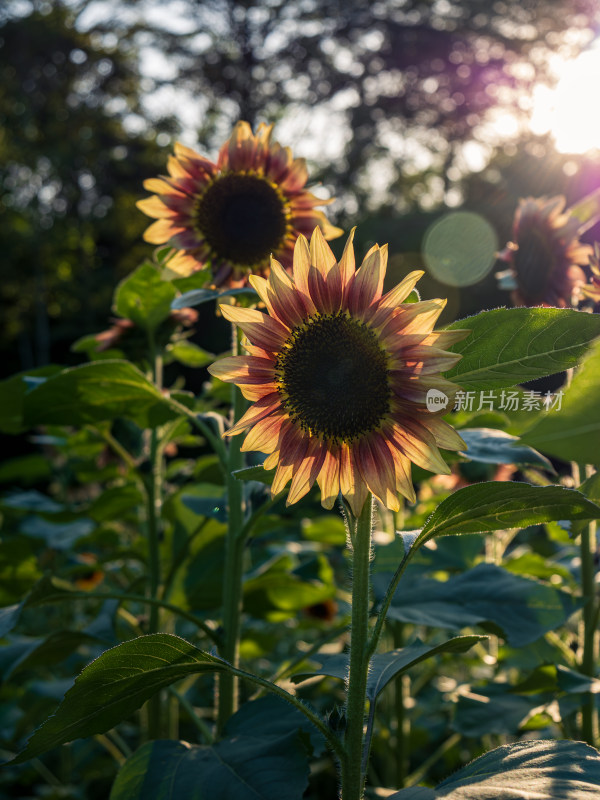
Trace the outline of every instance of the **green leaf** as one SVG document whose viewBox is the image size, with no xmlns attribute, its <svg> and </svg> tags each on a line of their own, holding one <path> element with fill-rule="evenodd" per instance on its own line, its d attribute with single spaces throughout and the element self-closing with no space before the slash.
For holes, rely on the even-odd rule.
<svg viewBox="0 0 600 800">
<path fill-rule="evenodd" d="M 481 624 L 503 634 L 513 646 L 523 646 L 531 643 L 548 631 L 559 627 L 581 606 L 581 602 L 569 593 L 552 586 L 513 574 L 498 566 L 482 563 L 468 571 L 443 582 L 421 576 L 403 578 L 392 600 L 387 616 L 404 622 L 454 630 Z M 382 597 L 387 587 L 387 579 L 377 573 L 374 577 L 374 588 L 377 596 Z"/>
<path fill-rule="evenodd" d="M 200 497 L 183 493 L 181 497 L 181 502 L 196 515 L 213 518 L 220 522 L 225 522 L 227 518 L 226 500 L 223 496 L 219 497 Z"/>
<path fill-rule="evenodd" d="M 465 487 L 455 492 L 441 503 L 430 517 L 417 538 L 413 547 L 418 547 L 435 537 L 453 534 L 476 533 L 527 526 L 555 520 L 596 519 L 600 514 L 600 507 L 589 501 L 577 491 L 557 486 L 540 487 L 514 482 L 486 482 Z"/>
<path fill-rule="evenodd" d="M 554 473 L 554 468 L 549 460 L 536 450 L 521 443 L 518 437 L 493 428 L 463 428 L 458 432 L 467 445 L 467 450 L 460 454 L 473 461 L 494 464 L 523 464 L 540 466 Z"/>
<path fill-rule="evenodd" d="M 281 738 L 300 731 L 309 739 L 314 754 L 319 755 L 326 749 L 326 743 L 323 737 L 301 712 L 279 697 L 270 694 L 256 700 L 245 702 L 235 714 L 226 723 L 224 732 L 227 737 L 242 736 L 252 736 L 258 733 L 262 736 L 275 736 Z"/>
<path fill-rule="evenodd" d="M 171 310 L 171 305 L 177 294 L 175 287 L 169 282 L 162 279 L 160 272 L 151 262 L 146 262 L 140 266 L 117 286 L 115 294 L 114 309 L 120 316 L 130 320 L 142 329 L 153 331 L 165 320 L 169 317 Z"/>
<path fill-rule="evenodd" d="M 7 607 L 0 608 L 0 638 L 3 638 L 17 624 L 22 608 L 21 602 Z"/>
<path fill-rule="evenodd" d="M 515 308 L 486 311 L 451 324 L 448 329 L 471 329 L 470 336 L 449 348 L 452 352 L 459 353 L 464 357 L 444 376 L 459 384 L 465 390 L 485 390 L 505 388 L 574 367 L 582 360 L 587 348 L 600 333 L 600 316 L 572 310 L 549 308 Z"/>
<path fill-rule="evenodd" d="M 266 485 L 271 485 L 275 475 L 276 469 L 265 470 L 262 465 L 259 465 L 232 471 L 232 475 L 238 480 L 243 481 L 255 481 L 263 483 Z"/>
<path fill-rule="evenodd" d="M 58 503 L 54 500 L 36 490 L 30 490 L 28 491 L 20 491 L 11 493 L 0 499 L 0 507 L 15 509 L 33 512 L 57 513 L 65 509 L 64 505 Z"/>
<path fill-rule="evenodd" d="M 600 752 L 584 743 L 565 740 L 536 740 L 501 746 L 474 760 L 437 786 L 431 795 L 415 796 L 413 788 L 394 793 L 387 800 L 502 800 L 510 798 L 518 800 L 597 800 L 600 789 Z"/>
<path fill-rule="evenodd" d="M 598 344 L 579 370 L 575 373 L 571 386 L 565 391 L 561 407 L 552 410 L 546 414 L 528 431 L 522 436 L 523 441 L 561 459 L 600 465 L 600 342 Z M 596 317 L 600 315 L 587 315 Z"/>
<path fill-rule="evenodd" d="M 215 360 L 215 356 L 201 348 L 192 342 L 185 340 L 181 340 L 168 346 L 167 350 L 174 359 L 183 365 L 195 368 L 199 368 L 211 363 Z"/>
<path fill-rule="evenodd" d="M 129 758 L 120 769 L 110 795 L 110 800 L 202 800 L 209 798 L 213 800 L 283 800 L 301 800 L 308 783 L 308 764 L 296 732 L 283 736 L 239 735 L 229 739 L 224 739 L 211 746 L 194 746 L 184 742 L 160 741 L 148 742 Z"/>
<path fill-rule="evenodd" d="M 466 736 L 475 737 L 494 734 L 501 735 L 515 735 L 534 708 L 541 704 L 540 697 L 524 697 L 510 693 L 508 684 L 495 683 L 484 687 L 472 687 L 468 693 L 460 693 L 455 708 L 455 714 L 452 724 L 452 729 Z"/>
<path fill-rule="evenodd" d="M 454 638 L 436 646 L 427 645 L 417 641 L 403 648 L 386 653 L 378 653 L 373 656 L 369 664 L 369 673 L 367 681 L 367 698 L 373 703 L 389 682 L 415 665 L 435 655 L 446 652 L 465 652 L 476 643 L 486 638 L 485 636 L 470 635 Z M 348 667 L 348 656 L 344 653 L 338 654 L 319 654 L 310 660 L 319 662 L 322 666 L 314 671 L 297 673 L 291 676 L 292 682 L 297 683 L 319 675 L 337 678 L 343 680 L 347 677 Z"/>
<path fill-rule="evenodd" d="M 194 307 L 213 300 L 217 300 L 223 297 L 245 295 L 258 298 L 258 296 L 254 289 L 247 287 L 243 287 L 231 289 L 220 292 L 208 289 L 199 289 L 186 292 L 172 302 L 171 308 L 176 309 L 187 307 Z"/>
<path fill-rule="evenodd" d="M 106 651 L 82 671 L 53 716 L 48 719 L 35 732 L 24 749 L 12 763 L 20 763 L 61 744 L 97 733 L 102 733 L 128 717 L 160 689 L 188 675 L 227 669 L 229 665 L 221 659 L 199 650 L 181 638 L 170 634 L 152 634 L 123 643 Z"/>
<path fill-rule="evenodd" d="M 18 637 L 12 642 L 0 649 L 0 673 L 4 681 L 15 672 L 22 669 L 40 665 L 48 667 L 63 661 L 82 645 L 98 644 L 99 638 L 84 631 L 59 630 L 53 632 L 46 637 Z"/>
<path fill-rule="evenodd" d="M 70 550 L 75 542 L 82 538 L 89 536 L 97 527 L 93 520 L 82 518 L 72 522 L 56 523 L 48 521 L 38 516 L 33 516 L 25 519 L 20 527 L 20 531 L 25 535 L 44 540 L 47 546 L 56 550 Z"/>
<path fill-rule="evenodd" d="M 0 432 L 10 434 L 16 434 L 24 432 L 30 427 L 23 419 L 23 405 L 25 396 L 28 390 L 28 385 L 25 379 L 30 376 L 46 378 L 56 374 L 62 369 L 54 364 L 18 374 L 0 382 Z"/>
<path fill-rule="evenodd" d="M 144 427 L 154 427 L 181 416 L 169 407 L 167 398 L 132 364 L 126 361 L 101 361 L 67 369 L 43 382 L 24 397 L 25 421 L 29 426 L 40 424 L 75 425 L 92 424 L 121 417 L 129 419 Z"/>
</svg>

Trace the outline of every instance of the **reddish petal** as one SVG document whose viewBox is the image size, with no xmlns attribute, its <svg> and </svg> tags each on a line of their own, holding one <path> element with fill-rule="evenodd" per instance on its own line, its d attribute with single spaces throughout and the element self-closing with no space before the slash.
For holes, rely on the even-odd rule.
<svg viewBox="0 0 600 800">
<path fill-rule="evenodd" d="M 329 444 L 326 449 L 323 464 L 317 479 L 318 484 L 321 491 L 321 504 L 326 508 L 331 509 L 340 492 L 340 481 L 339 477 L 340 469 L 340 457 L 339 446 L 334 444 Z"/>
<path fill-rule="evenodd" d="M 289 168 L 286 176 L 280 181 L 280 185 L 283 191 L 288 192 L 297 192 L 305 185 L 308 179 L 308 171 L 306 167 L 305 159 L 299 158 L 294 160 L 292 164 Z"/>
<path fill-rule="evenodd" d="M 312 265 L 325 277 L 336 262 L 334 255 L 327 243 L 320 228 L 315 227 L 310 240 L 310 260 Z"/>
<path fill-rule="evenodd" d="M 368 309 L 380 296 L 385 272 L 382 268 L 381 251 L 376 245 L 365 258 L 361 266 L 348 286 L 347 297 L 348 307 L 352 314 L 360 315 Z"/>
<path fill-rule="evenodd" d="M 346 443 L 342 443 L 340 447 L 340 490 L 342 494 L 348 501 L 355 517 L 358 517 L 363 507 L 368 493 L 368 489 L 356 464 L 351 447 Z"/>
<path fill-rule="evenodd" d="M 286 505 L 290 505 L 301 499 L 311 488 L 322 466 L 325 456 L 325 447 L 319 439 L 313 437 L 309 440 L 307 451 L 303 460 L 299 466 L 294 472 Z"/>
<path fill-rule="evenodd" d="M 399 510 L 399 502 L 396 492 L 396 469 L 391 453 L 380 434 L 375 434 L 363 437 L 358 443 L 357 452 L 357 464 L 365 482 L 373 494 L 388 508 L 395 511 Z"/>
<path fill-rule="evenodd" d="M 316 313 L 317 309 L 311 297 L 308 282 L 308 275 L 311 267 L 308 241 L 301 235 L 297 238 L 294 250 L 293 263 L 293 277 L 296 288 L 302 296 L 302 299 L 309 315 Z"/>
<path fill-rule="evenodd" d="M 281 401 L 279 393 L 275 392 L 265 396 L 251 406 L 245 413 L 225 434 L 227 436 L 236 435 L 268 416 L 281 406 Z"/>
<path fill-rule="evenodd" d="M 441 457 L 433 436 L 428 430 L 418 423 L 404 419 L 393 423 L 393 429 L 392 440 L 395 446 L 411 461 L 421 467 L 434 473 L 449 474 L 450 470 Z"/>
<path fill-rule="evenodd" d="M 147 228 L 143 235 L 144 240 L 152 244 L 162 244 L 168 242 L 172 236 L 185 230 L 183 227 L 174 225 L 172 221 L 167 219 L 159 219 Z"/>
<path fill-rule="evenodd" d="M 179 213 L 165 205 L 165 204 L 158 196 L 154 195 L 154 196 L 137 201 L 136 206 L 146 215 L 156 219 L 178 217 Z"/>
<path fill-rule="evenodd" d="M 272 359 L 257 358 L 252 356 L 236 356 L 224 358 L 214 363 L 207 369 L 212 375 L 226 382 L 250 384 L 258 384 L 274 381 L 275 377 L 274 369 L 275 363 Z"/>
<path fill-rule="evenodd" d="M 355 258 L 353 245 L 353 241 L 356 228 L 352 228 L 348 237 L 342 257 L 339 263 L 340 276 L 344 292 L 350 280 L 355 274 Z"/>
<path fill-rule="evenodd" d="M 425 274 L 424 271 L 418 270 L 410 273 L 394 288 L 383 296 L 379 305 L 380 308 L 395 308 L 401 304 L 408 296 L 411 293 L 419 279 Z"/>
<path fill-rule="evenodd" d="M 221 304 L 220 309 L 224 317 L 241 328 L 251 342 L 266 351 L 275 353 L 280 350 L 289 335 L 289 329 L 283 326 L 279 321 L 253 309 L 245 309 L 229 305 Z"/>
<path fill-rule="evenodd" d="M 254 451 L 270 453 L 277 449 L 281 430 L 283 422 L 287 419 L 287 415 L 281 411 L 277 411 L 256 423 L 248 433 L 244 442 L 241 448 L 243 452 Z"/>
</svg>

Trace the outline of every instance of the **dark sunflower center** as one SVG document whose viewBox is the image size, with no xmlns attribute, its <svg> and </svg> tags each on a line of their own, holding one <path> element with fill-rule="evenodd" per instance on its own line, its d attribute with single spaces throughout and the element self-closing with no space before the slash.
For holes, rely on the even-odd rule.
<svg viewBox="0 0 600 800">
<path fill-rule="evenodd" d="M 198 200 L 195 211 L 195 224 L 204 236 L 215 256 L 241 265 L 253 265 L 266 259 L 280 246 L 286 231 L 286 208 L 280 195 L 266 180 L 252 175 L 236 174 L 227 174 L 215 180 Z"/>
<path fill-rule="evenodd" d="M 519 239 L 519 246 L 513 256 L 515 268 L 518 275 L 518 283 L 524 298 L 530 302 L 536 302 L 544 298 L 547 285 L 560 254 L 554 250 L 551 233 L 536 226 L 527 227 Z M 554 247 L 559 246 L 557 241 Z"/>
<path fill-rule="evenodd" d="M 387 364 L 388 359 L 374 332 L 364 324 L 342 313 L 334 315 L 312 317 L 305 326 L 294 329 L 286 347 L 278 357 L 276 367 L 283 404 L 290 415 L 302 428 L 330 440 L 349 441 L 376 428 L 390 409 L 390 393 Z"/>
</svg>

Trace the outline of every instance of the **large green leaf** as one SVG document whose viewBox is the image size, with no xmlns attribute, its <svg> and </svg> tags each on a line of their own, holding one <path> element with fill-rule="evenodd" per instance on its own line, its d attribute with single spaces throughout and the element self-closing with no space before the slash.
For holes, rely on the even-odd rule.
<svg viewBox="0 0 600 800">
<path fill-rule="evenodd" d="M 132 321 L 141 328 L 152 331 L 162 322 L 169 317 L 171 310 L 171 305 L 177 294 L 176 288 L 169 282 L 162 279 L 160 272 L 152 263 L 146 262 L 140 266 L 119 284 L 115 293 L 114 309 L 117 314 Z"/>
<path fill-rule="evenodd" d="M 28 389 L 27 378 L 47 378 L 60 372 L 61 368 L 53 364 L 26 372 L 14 375 L 7 379 L 0 382 L 0 432 L 10 434 L 16 434 L 24 432 L 30 426 L 23 420 L 23 402 Z"/>
<path fill-rule="evenodd" d="M 172 309 L 178 309 L 196 306 L 225 297 L 232 296 L 241 296 L 245 295 L 254 298 L 259 297 L 253 288 L 249 286 L 248 287 L 234 288 L 219 292 L 215 290 L 207 289 L 199 289 L 188 291 L 183 294 L 172 302 Z M 180 283 L 178 280 L 178 287 Z"/>
<path fill-rule="evenodd" d="M 465 390 L 485 390 L 505 388 L 574 367 L 582 360 L 587 348 L 600 333 L 600 316 L 566 309 L 542 308 L 515 308 L 486 311 L 451 324 L 448 328 L 471 329 L 470 336 L 449 348 L 455 353 L 459 353 L 464 357 L 445 376 L 457 382 Z"/>
<path fill-rule="evenodd" d="M 414 788 L 402 790 L 390 796 L 390 800 L 596 800 L 600 794 L 600 752 L 584 743 L 564 740 L 538 740 L 505 745 L 490 751 L 456 772 L 428 794 L 417 795 Z"/>
<path fill-rule="evenodd" d="M 308 763 L 297 733 L 289 733 L 283 736 L 255 734 L 221 740 L 213 746 L 193 746 L 183 742 L 169 741 L 148 742 L 129 758 L 121 768 L 111 791 L 110 800 L 232 800 L 301 800 L 308 783 Z"/>
<path fill-rule="evenodd" d="M 155 386 L 131 363 L 119 360 L 96 362 L 65 370 L 43 382 L 24 397 L 25 421 L 28 425 L 42 424 L 81 425 L 111 420 L 120 417 L 128 418 L 143 427 L 153 427 L 178 417 L 178 413 L 170 408 L 167 400 Z"/>
<path fill-rule="evenodd" d="M 425 645 L 418 641 L 403 648 L 386 653 L 379 653 L 374 655 L 369 664 L 369 673 L 367 681 L 367 697 L 371 702 L 375 700 L 392 679 L 417 664 L 435 655 L 447 652 L 465 652 L 472 646 L 486 637 L 472 635 L 457 637 L 436 646 Z M 321 664 L 320 668 L 310 672 L 299 672 L 290 677 L 294 684 L 319 675 L 343 679 L 347 677 L 348 667 L 348 654 L 319 654 L 311 659 Z"/>
<path fill-rule="evenodd" d="M 319 755 L 327 748 L 324 738 L 299 710 L 284 700 L 276 696 L 269 694 L 258 699 L 246 702 L 239 709 L 226 723 L 224 732 L 227 737 L 242 736 L 251 736 L 258 733 L 262 736 L 275 736 L 282 738 L 292 733 L 302 732 L 310 743 L 314 755 Z"/>
<path fill-rule="evenodd" d="M 540 697 L 526 697 L 511 693 L 509 684 L 494 683 L 483 687 L 475 686 L 460 692 L 455 705 L 452 729 L 466 736 L 475 737 L 494 734 L 501 735 L 515 735 L 534 708 L 541 705 Z"/>
<path fill-rule="evenodd" d="M 560 408 L 555 408 L 541 417 L 537 423 L 521 437 L 525 442 L 561 459 L 600 465 L 600 342 L 576 374 L 570 387 L 565 391 Z"/>
<path fill-rule="evenodd" d="M 459 432 L 468 448 L 461 454 L 474 461 L 492 464 L 522 464 L 539 466 L 554 472 L 551 462 L 536 450 L 523 444 L 518 437 L 494 428 L 462 428 Z"/>
<path fill-rule="evenodd" d="M 20 763 L 54 747 L 74 739 L 104 732 L 128 717 L 160 689 L 190 674 L 227 669 L 229 665 L 221 659 L 203 652 L 179 637 L 168 634 L 152 634 L 123 643 L 106 651 L 82 671 L 53 716 L 46 720 L 30 739 L 26 747 L 12 763 Z"/>
<path fill-rule="evenodd" d="M 503 634 L 513 646 L 523 646 L 533 642 L 545 633 L 561 626 L 582 604 L 569 593 L 550 585 L 516 575 L 498 566 L 482 563 L 460 575 L 441 581 L 419 576 L 412 578 L 409 574 L 403 578 L 393 598 L 388 614 L 390 618 L 415 624 L 455 630 L 482 624 Z M 386 575 L 376 574 L 374 578 L 374 588 L 378 596 L 383 596 L 387 586 Z"/>
<path fill-rule="evenodd" d="M 435 537 L 453 534 L 475 533 L 527 526 L 557 520 L 596 519 L 600 514 L 600 507 L 588 500 L 579 492 L 559 486 L 539 487 L 517 482 L 486 482 L 465 487 L 456 491 L 442 502 L 429 518 L 415 542 L 414 547 L 418 547 Z"/>
<path fill-rule="evenodd" d="M 169 354 L 177 361 L 183 365 L 195 368 L 199 368 L 211 363 L 215 360 L 215 356 L 201 348 L 188 340 L 184 339 L 170 344 L 167 349 Z"/>
</svg>

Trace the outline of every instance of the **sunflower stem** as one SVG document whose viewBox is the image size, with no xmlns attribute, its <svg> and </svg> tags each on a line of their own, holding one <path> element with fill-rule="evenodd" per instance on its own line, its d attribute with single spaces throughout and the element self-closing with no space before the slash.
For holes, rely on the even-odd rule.
<svg viewBox="0 0 600 800">
<path fill-rule="evenodd" d="M 581 574 L 581 592 L 585 602 L 582 618 L 582 635 L 583 643 L 580 669 L 583 674 L 593 678 L 595 674 L 598 651 L 597 620 L 597 615 L 595 591 L 595 566 L 594 561 L 596 549 L 596 521 L 590 521 L 582 530 L 580 542 Z M 598 720 L 594 695 L 590 691 L 583 696 L 581 708 L 581 738 L 590 745 L 595 746 L 598 734 Z M 577 486 L 585 479 L 588 471 L 584 465 L 573 464 L 573 476 Z"/>
<path fill-rule="evenodd" d="M 243 456 L 240 437 L 235 436 L 230 439 L 228 451 L 227 477 L 226 481 L 228 504 L 228 527 L 226 536 L 223 590 L 223 644 L 220 655 L 236 669 L 239 665 L 239 645 L 241 625 L 244 551 L 248 532 L 244 526 L 243 483 L 235 478 L 233 472 L 243 467 Z M 239 682 L 237 676 L 223 671 L 219 676 L 219 685 L 217 709 L 217 733 L 221 735 L 227 721 L 237 709 Z M 243 396 L 238 388 L 233 386 L 233 403 L 234 423 L 243 415 L 245 403 Z M 233 355 L 239 353 L 239 342 L 236 329 L 233 325 Z"/>
<path fill-rule="evenodd" d="M 345 757 L 341 766 L 341 800 L 362 800 L 364 793 L 364 787 L 366 768 L 363 769 L 363 748 L 367 679 L 369 660 L 368 645 L 369 619 L 370 570 L 373 500 L 369 494 L 360 515 L 355 521 L 354 534 L 352 538 L 352 603 L 350 657 L 346 709 Z M 349 522 L 351 529 L 355 520 L 351 518 Z"/>
<path fill-rule="evenodd" d="M 160 581 L 160 525 L 162 506 L 162 463 L 163 453 L 158 430 L 154 427 L 150 434 L 149 459 L 150 463 L 150 473 L 147 479 L 147 493 L 148 571 L 148 598 L 153 601 L 150 605 L 148 630 L 150 634 L 159 632 L 160 624 L 160 606 L 158 605 Z M 161 693 L 156 693 L 148 702 L 148 739 L 160 738 L 163 700 Z M 152 376 L 157 389 L 162 390 L 163 363 L 161 353 L 157 351 L 153 337 L 150 336 L 150 348 L 152 359 Z"/>
</svg>

